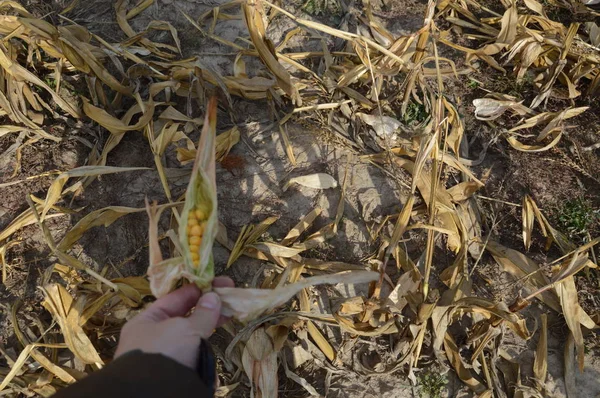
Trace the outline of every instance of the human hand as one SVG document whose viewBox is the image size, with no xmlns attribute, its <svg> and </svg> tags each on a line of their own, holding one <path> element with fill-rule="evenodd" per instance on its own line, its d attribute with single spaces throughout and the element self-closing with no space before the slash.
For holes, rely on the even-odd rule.
<svg viewBox="0 0 600 398">
<path fill-rule="evenodd" d="M 228 319 L 220 315 L 221 303 L 218 294 L 210 292 L 203 295 L 196 285 L 189 284 L 157 300 L 125 324 L 121 332 L 119 343 L 115 355 L 115 359 L 131 350 L 140 350 L 145 353 L 157 353 L 162 354 L 190 368 L 195 369 L 197 362 L 201 338 L 207 338 L 212 334 L 214 329 L 225 323 Z M 233 287 L 234 283 L 229 277 L 216 277 L 213 282 L 213 287 Z M 195 305 L 195 310 L 190 316 L 186 316 Z"/>
</svg>

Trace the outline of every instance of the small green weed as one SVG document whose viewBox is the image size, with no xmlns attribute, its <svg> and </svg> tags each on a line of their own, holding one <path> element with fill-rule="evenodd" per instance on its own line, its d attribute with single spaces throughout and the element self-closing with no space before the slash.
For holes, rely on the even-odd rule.
<svg viewBox="0 0 600 398">
<path fill-rule="evenodd" d="M 56 88 L 56 80 L 52 78 L 48 77 L 46 77 L 44 81 L 52 90 L 55 90 Z"/>
<path fill-rule="evenodd" d="M 598 220 L 599 214 L 599 210 L 594 210 L 589 202 L 582 198 L 577 198 L 566 201 L 558 211 L 558 218 L 559 228 L 568 235 L 570 239 L 580 240 L 585 237 L 594 223 Z"/>
<path fill-rule="evenodd" d="M 419 393 L 421 398 L 442 398 L 442 392 L 448 381 L 445 375 L 437 373 L 431 373 L 427 372 L 429 373 L 424 373 L 419 376 Z"/>
<path fill-rule="evenodd" d="M 307 0 L 302 7 L 302 10 L 311 15 L 330 15 L 335 16 L 340 13 L 341 10 L 336 0 Z"/>
<path fill-rule="evenodd" d="M 478 82 L 474 80 L 469 80 L 468 84 L 467 82 L 467 87 L 471 89 L 477 89 L 479 86 L 479 82 Z"/>
<path fill-rule="evenodd" d="M 409 125 L 417 123 L 421 123 L 426 120 L 429 115 L 424 105 L 412 101 L 408 103 L 406 111 L 404 115 L 404 121 Z"/>
</svg>

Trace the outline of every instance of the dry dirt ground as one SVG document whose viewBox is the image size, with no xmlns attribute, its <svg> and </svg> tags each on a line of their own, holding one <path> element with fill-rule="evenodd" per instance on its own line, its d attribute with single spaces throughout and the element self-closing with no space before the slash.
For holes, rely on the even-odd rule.
<svg viewBox="0 0 600 398">
<path fill-rule="evenodd" d="M 220 219 L 233 240 L 244 225 L 261 221 L 270 216 L 280 217 L 268 233 L 279 239 L 304 215 L 318 205 L 324 210 L 316 225 L 321 226 L 334 216 L 340 197 L 340 189 L 318 190 L 295 185 L 285 192 L 282 187 L 289 178 L 317 172 L 328 173 L 341 182 L 348 171 L 345 211 L 338 235 L 314 252 L 311 257 L 358 263 L 378 249 L 370 235 L 369 229 L 385 216 L 400 211 L 407 195 L 408 177 L 393 178 L 378 168 L 360 161 L 356 155 L 341 145 L 325 130 L 297 120 L 289 129 L 297 160 L 295 169 L 290 165 L 277 130 L 273 128 L 266 104 L 233 98 L 236 115 L 220 114 L 219 131 L 231 128 L 235 123 L 242 131 L 242 141 L 233 148 L 227 162 L 217 167 L 217 178 Z M 483 89 L 502 84 L 502 77 L 485 68 L 469 77 L 482 84 L 473 89 L 468 78 L 455 84 L 453 95 L 459 102 L 475 152 L 491 140 L 485 159 L 473 169 L 476 175 L 490 174 L 478 201 L 489 213 L 489 226 L 495 216 L 493 231 L 508 247 L 521 247 L 520 209 L 513 205 L 529 192 L 545 210 L 560 209 L 562 203 L 577 198 L 585 198 L 595 210 L 600 208 L 599 183 L 593 178 L 600 171 L 597 150 L 580 151 L 600 140 L 599 104 L 597 100 L 589 105 L 594 108 L 562 144 L 562 151 L 539 155 L 523 154 L 513 150 L 473 117 L 472 99 L 483 96 Z M 108 165 L 151 167 L 149 171 L 103 176 L 67 205 L 71 208 L 85 207 L 86 212 L 108 206 L 143 207 L 145 197 L 164 203 L 165 198 L 146 139 L 139 133 L 129 133 L 109 156 Z M 92 146 L 104 144 L 109 133 L 89 123 L 64 124 L 53 133 L 66 139 L 59 143 L 41 141 L 23 148 L 21 170 L 12 177 L 15 161 L 14 138 L 0 138 L 0 174 L 2 182 L 17 180 L 51 170 L 66 170 L 84 164 Z M 80 259 L 98 270 L 109 263 L 111 275 L 143 275 L 147 267 L 147 219 L 144 213 L 125 216 L 107 228 L 99 227 L 87 233 L 77 248 Z M 6 310 L 17 299 L 23 300 L 22 314 L 31 311 L 41 313 L 41 293 L 36 289 L 49 263 L 48 250 L 36 225 L 22 229 L 16 237 L 24 243 L 7 253 L 7 280 L 0 288 L 0 302 Z M 206 66 L 230 75 L 234 56 L 227 47 L 199 34 L 179 12 L 196 17 L 220 1 L 159 0 L 131 22 L 134 28 L 142 28 L 155 19 L 170 21 L 178 30 L 184 55 L 200 55 Z M 387 376 L 367 378 L 344 372 L 329 372 L 314 364 L 305 363 L 295 371 L 307 379 L 320 394 L 332 397 L 418 397 L 422 392 L 399 372 Z M 71 14 L 71 19 L 103 37 L 117 42 L 123 38 L 115 20 L 112 0 L 87 0 Z M 474 275 L 477 295 L 511 303 L 520 288 L 511 278 L 501 272 L 492 258 L 484 257 Z M 426 0 L 389 0 L 377 15 L 394 34 L 414 32 L 421 26 Z M 562 318 L 555 314 L 549 314 L 549 396 L 565 397 L 563 374 L 563 346 L 567 328 Z M 43 198 L 53 175 L 0 189 L 0 230 L 26 207 L 25 195 L 31 193 Z M 224 269 L 230 252 L 217 244 L 214 249 L 217 274 L 229 274 L 239 285 L 254 286 L 261 276 L 271 271 L 258 261 L 242 256 L 230 269 Z M 594 332 L 589 332 L 585 371 L 576 377 L 580 397 L 600 397 L 600 360 Z M 368 361 L 371 356 L 386 357 L 391 349 L 384 339 L 367 340 L 355 347 L 357 354 L 343 359 L 350 369 L 356 369 L 354 361 Z M 529 341 L 509 337 L 505 347 L 520 361 L 523 370 L 531 367 L 537 337 Z M 591 315 L 599 307 L 596 274 L 580 280 L 581 302 Z M 246 34 L 242 20 L 220 21 L 214 33 L 230 41 Z M 15 346 L 15 339 L 6 311 L 0 310 L 0 342 L 5 347 Z M 53 235 L 60 236 L 82 217 L 75 213 L 52 221 L 50 225 Z M 441 396 L 469 396 L 468 392 L 450 371 Z M 292 25 L 285 19 L 277 20 L 270 26 L 269 37 L 277 44 Z M 282 384 L 280 396 L 306 396 L 306 392 L 291 380 Z M 231 337 L 219 331 L 213 338 L 217 354 L 221 356 Z M 58 2 L 36 3 L 38 13 L 51 13 L 62 7 Z M 167 152 L 167 166 L 174 176 L 181 167 L 173 152 Z M 413 258 L 420 256 L 421 241 L 408 242 L 408 250 Z M 445 269 L 453 261 L 440 254 L 436 268 Z M 174 184 L 173 195 L 178 197 L 185 189 L 186 180 L 182 177 L 180 185 Z M 339 22 L 334 15 L 318 15 L 313 17 L 332 24 Z M 534 315 L 548 310 L 535 303 L 529 310 Z M 444 371 L 432 362 L 423 366 L 433 372 Z M 566 164 L 564 156 L 574 160 L 584 171 Z M 249 391 L 242 386 L 233 396 L 246 396 Z M 309 41 L 296 44 L 306 48 L 320 44 Z M 531 253 L 543 253 L 541 246 L 532 248 Z M 61 23 L 56 15 L 47 14 L 56 23 Z M 288 5 L 300 12 L 297 1 Z M 582 153 L 583 161 L 575 157 L 574 152 Z M 544 261 L 543 254 L 537 254 L 536 260 Z M 340 44 L 335 40 L 330 41 L 332 47 Z M 339 331 L 325 330 L 334 336 Z M 509 91 L 509 86 L 495 89 Z"/>
</svg>

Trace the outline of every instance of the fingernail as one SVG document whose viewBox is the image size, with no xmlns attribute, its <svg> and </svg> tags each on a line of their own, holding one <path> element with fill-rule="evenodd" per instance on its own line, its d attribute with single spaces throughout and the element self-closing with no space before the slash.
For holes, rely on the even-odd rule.
<svg viewBox="0 0 600 398">
<path fill-rule="evenodd" d="M 201 307 L 209 310 L 212 310 L 217 309 L 220 303 L 220 299 L 219 296 L 215 293 L 214 292 L 210 292 L 206 294 L 200 299 L 200 305 Z"/>
</svg>

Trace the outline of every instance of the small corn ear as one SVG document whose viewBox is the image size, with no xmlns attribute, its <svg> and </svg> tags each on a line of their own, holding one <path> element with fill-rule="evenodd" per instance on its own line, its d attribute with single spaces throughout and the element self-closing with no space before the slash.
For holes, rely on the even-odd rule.
<svg viewBox="0 0 600 398">
<path fill-rule="evenodd" d="M 179 225 L 179 234 L 180 244 L 183 249 L 183 258 L 186 270 L 192 277 L 191 281 L 197 284 L 199 288 L 204 289 L 210 287 L 214 276 L 214 266 L 212 252 L 212 248 L 218 229 L 216 184 L 215 167 L 215 150 L 217 98 L 212 98 L 209 103 L 199 143 L 195 161 L 185 197 L 185 202 Z"/>
<path fill-rule="evenodd" d="M 155 205 L 146 204 L 149 219 L 150 263 L 148 271 L 152 293 L 157 297 L 163 296 L 171 291 L 179 279 L 184 278 L 197 285 L 200 289 L 204 290 L 210 287 L 214 278 L 214 268 L 212 252 L 212 248 L 218 229 L 216 184 L 215 167 L 215 145 L 217 101 L 213 97 L 209 102 L 192 172 L 186 193 L 184 207 L 180 218 L 178 234 L 181 251 L 181 256 L 163 261 L 158 240 L 158 223 L 162 210 L 158 210 Z"/>
</svg>

